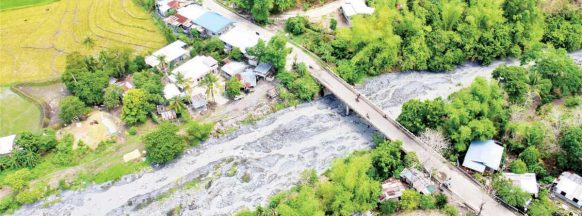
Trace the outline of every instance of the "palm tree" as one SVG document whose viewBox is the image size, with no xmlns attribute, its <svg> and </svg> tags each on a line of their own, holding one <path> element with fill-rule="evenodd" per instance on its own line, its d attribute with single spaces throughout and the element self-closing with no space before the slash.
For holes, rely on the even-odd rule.
<svg viewBox="0 0 582 216">
<path fill-rule="evenodd" d="M 177 85 L 183 88 L 183 90 L 188 94 L 186 95 L 191 95 L 192 85 L 191 87 L 192 79 L 190 78 L 186 78 L 182 73 L 178 72 L 175 73 L 176 83 Z M 191 100 L 189 96 L 187 100 L 191 102 Z"/>
<path fill-rule="evenodd" d="M 156 56 L 156 57 L 159 62 L 159 65 L 161 69 L 166 75 L 167 77 L 166 71 L 167 63 L 166 56 L 164 55 L 160 55 Z"/>
<path fill-rule="evenodd" d="M 186 109 L 186 105 L 184 104 L 183 99 L 183 98 L 178 96 L 169 100 L 169 108 L 173 110 L 177 113 L 181 113 Z"/>
<path fill-rule="evenodd" d="M 88 36 L 82 41 L 84 42 L 82 42 L 85 47 L 89 50 L 90 50 L 95 47 L 96 43 L 95 45 L 95 40 L 92 38 Z"/>
<path fill-rule="evenodd" d="M 215 90 L 216 92 L 219 88 L 220 89 L 218 81 L 218 77 L 212 73 L 208 73 L 206 76 L 205 75 L 201 81 L 201 84 L 206 87 L 207 87 L 206 93 L 208 98 L 211 99 L 212 102 L 215 102 Z"/>
</svg>

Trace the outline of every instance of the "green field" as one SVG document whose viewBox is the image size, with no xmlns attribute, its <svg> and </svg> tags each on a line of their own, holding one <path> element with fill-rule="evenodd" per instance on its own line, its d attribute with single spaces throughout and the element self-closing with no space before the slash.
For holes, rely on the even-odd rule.
<svg viewBox="0 0 582 216">
<path fill-rule="evenodd" d="M 29 131 L 38 131 L 40 128 L 41 111 L 35 104 L 23 98 L 11 91 L 9 87 L 0 87 L 0 136 L 3 136 L 28 130 Z"/>
<path fill-rule="evenodd" d="M 13 9 L 20 8 L 37 5 L 51 3 L 59 0 L 0 0 L 0 11 L 3 10 Z"/>
</svg>

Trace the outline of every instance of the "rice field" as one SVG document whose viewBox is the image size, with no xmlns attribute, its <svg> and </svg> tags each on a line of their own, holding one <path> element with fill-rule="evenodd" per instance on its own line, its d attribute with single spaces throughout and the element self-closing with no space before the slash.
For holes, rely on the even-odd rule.
<svg viewBox="0 0 582 216">
<path fill-rule="evenodd" d="M 34 103 L 23 98 L 11 91 L 9 87 L 0 87 L 0 137 L 25 131 L 30 131 L 34 132 L 40 129 L 41 110 Z"/>
<path fill-rule="evenodd" d="M 118 47 L 132 48 L 135 52 L 144 54 L 165 45 L 165 40 L 159 29 L 155 25 L 151 16 L 131 0 L 61 0 L 53 3 L 0 12 L 0 85 L 24 81 L 42 81 L 58 78 L 65 66 L 65 59 L 67 54 L 76 51 L 86 54 L 94 54 L 105 48 Z M 82 43 L 88 37 L 94 40 L 94 46 L 87 46 Z"/>
</svg>

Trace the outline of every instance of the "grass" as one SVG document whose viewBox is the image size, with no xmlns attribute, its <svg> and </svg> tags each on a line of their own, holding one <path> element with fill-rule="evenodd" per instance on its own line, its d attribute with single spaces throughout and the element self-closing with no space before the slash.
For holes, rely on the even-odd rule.
<svg viewBox="0 0 582 216">
<path fill-rule="evenodd" d="M 66 54 L 76 51 L 86 54 L 95 54 L 104 48 L 123 47 L 132 49 L 140 55 L 162 47 L 166 42 L 158 27 L 156 27 L 151 16 L 131 0 L 61 0 L 56 2 L 0 12 L 0 39 L 0 66 L 0 84 L 7 84 L 16 82 L 41 81 L 58 78 L 65 67 Z M 94 47 L 87 47 L 82 43 L 88 36 L 95 41 Z M 19 2 L 22 0 L 0 0 L 4 2 Z"/>
<path fill-rule="evenodd" d="M 59 0 L 0 0 L 0 11 L 8 10 L 12 9 L 16 9 L 33 6 L 38 5 L 46 4 L 58 1 Z"/>
<path fill-rule="evenodd" d="M 23 98 L 11 91 L 9 87 L 0 87 L 0 137 L 25 131 L 38 131 L 40 128 L 39 122 L 41 117 L 41 110 L 33 103 Z"/>
<path fill-rule="evenodd" d="M 94 180 L 95 183 L 100 184 L 109 181 L 117 181 L 121 179 L 121 177 L 128 174 L 137 172 L 143 169 L 148 166 L 148 165 L 143 162 L 134 162 L 130 163 L 122 164 L 117 164 L 111 167 L 110 167 L 103 171 L 95 175 Z"/>
</svg>

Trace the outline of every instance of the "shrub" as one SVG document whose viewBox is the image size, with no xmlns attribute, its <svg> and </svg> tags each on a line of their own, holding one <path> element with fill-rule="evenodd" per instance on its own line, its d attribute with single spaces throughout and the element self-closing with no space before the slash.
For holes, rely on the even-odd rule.
<svg viewBox="0 0 582 216">
<path fill-rule="evenodd" d="M 4 183 L 9 186 L 12 190 L 16 192 L 20 191 L 26 187 L 27 187 L 31 178 L 31 173 L 28 169 L 24 168 L 26 169 L 21 169 L 14 172 L 10 174 L 8 174 L 4 180 Z"/>
<path fill-rule="evenodd" d="M 447 204 L 442 210 L 444 214 L 448 215 L 449 216 L 457 216 L 458 214 L 458 213 L 457 209 L 453 206 L 449 204 Z"/>
<path fill-rule="evenodd" d="M 189 145 L 194 146 L 205 140 L 209 138 L 210 134 L 214 128 L 214 124 L 210 123 L 202 123 L 194 120 L 189 122 L 186 125 L 186 140 L 191 144 Z"/>
<path fill-rule="evenodd" d="M 178 126 L 170 123 L 163 123 L 157 130 L 147 134 L 141 138 L 144 143 L 147 151 L 147 158 L 151 163 L 162 164 L 174 159 L 183 152 L 186 145 L 183 138 L 177 134 L 178 130 Z"/>
<path fill-rule="evenodd" d="M 21 191 L 21 192 L 17 194 L 15 198 L 18 203 L 23 204 L 29 204 L 34 202 L 40 199 L 44 196 L 44 192 L 45 192 L 43 184 L 39 184 L 39 185 L 25 191 Z"/>
<path fill-rule="evenodd" d="M 441 209 L 445 207 L 448 202 L 448 200 L 447 196 L 443 193 L 438 193 L 434 195 L 435 199 L 435 203 L 437 208 Z"/>
<path fill-rule="evenodd" d="M 394 200 L 390 199 L 392 200 L 387 200 L 381 203 L 380 206 L 380 212 L 384 215 L 389 215 L 396 212 L 398 207 L 398 202 L 395 200 Z"/>
<path fill-rule="evenodd" d="M 243 176 L 241 178 L 242 181 L 246 183 L 250 182 L 251 178 L 250 174 L 245 172 Z"/>
<path fill-rule="evenodd" d="M 510 165 L 510 171 L 517 174 L 522 174 L 527 172 L 528 171 L 527 166 L 521 159 L 517 159 L 513 161 L 512 161 Z"/>
<path fill-rule="evenodd" d="M 423 209 L 432 209 L 436 208 L 436 200 L 433 196 L 429 195 L 421 195 L 420 200 L 420 208 Z"/>
<path fill-rule="evenodd" d="M 134 127 L 130 127 L 128 130 L 128 134 L 133 136 L 137 134 L 137 129 Z"/>
<path fill-rule="evenodd" d="M 236 77 L 233 77 L 227 81 L 226 86 L 226 92 L 225 92 L 228 98 L 233 99 L 237 96 L 240 95 L 240 91 L 243 87 L 243 86 L 242 82 L 237 79 Z"/>
<path fill-rule="evenodd" d="M 14 198 L 15 197 L 9 196 L 6 197 L 0 200 L 0 213 L 1 213 L 11 208 L 15 205 L 16 205 Z"/>
<path fill-rule="evenodd" d="M 333 18 L 330 20 L 330 29 L 334 31 L 336 30 L 337 26 L 337 20 Z"/>
<path fill-rule="evenodd" d="M 60 108 L 59 117 L 62 121 L 66 123 L 70 123 L 74 120 L 80 119 L 84 117 L 86 113 L 90 111 L 80 99 L 74 96 L 67 96 L 61 100 L 59 106 Z"/>
<path fill-rule="evenodd" d="M 414 190 L 408 189 L 404 191 L 400 201 L 400 207 L 404 210 L 413 210 L 419 207 L 420 203 L 421 196 L 419 192 L 418 192 Z"/>
<path fill-rule="evenodd" d="M 303 34 L 306 30 L 308 25 L 308 22 L 306 18 L 301 16 L 295 16 L 297 17 L 292 17 L 287 20 L 285 25 L 285 29 L 288 33 L 289 32 L 294 35 L 299 35 Z"/>
<path fill-rule="evenodd" d="M 571 96 L 566 98 L 564 104 L 567 107 L 571 107 L 569 108 L 575 107 L 581 104 L 582 104 L 582 98 L 578 96 Z"/>
</svg>

